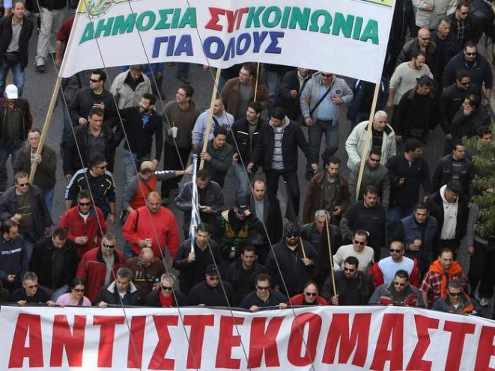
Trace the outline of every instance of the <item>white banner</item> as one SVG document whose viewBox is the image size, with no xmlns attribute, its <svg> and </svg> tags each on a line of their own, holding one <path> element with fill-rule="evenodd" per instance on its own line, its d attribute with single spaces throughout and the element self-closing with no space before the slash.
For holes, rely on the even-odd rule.
<svg viewBox="0 0 495 371">
<path fill-rule="evenodd" d="M 68 77 L 82 70 L 125 65 L 164 62 L 185 62 L 209 65 L 222 68 L 245 62 L 261 62 L 304 67 L 375 82 L 380 80 L 393 13 L 394 0 L 175 0 L 81 0 L 60 73 L 61 77 Z"/>
<path fill-rule="evenodd" d="M 495 369 L 495 322 L 484 319 L 409 308 L 391 307 L 331 307 L 327 306 L 251 313 L 203 308 L 162 309 L 158 308 L 105 308 L 33 308 L 2 307 L 0 314 L 1 337 L 0 370 L 32 369 L 41 370 L 188 370 L 301 370 L 472 370 L 487 371 Z"/>
</svg>

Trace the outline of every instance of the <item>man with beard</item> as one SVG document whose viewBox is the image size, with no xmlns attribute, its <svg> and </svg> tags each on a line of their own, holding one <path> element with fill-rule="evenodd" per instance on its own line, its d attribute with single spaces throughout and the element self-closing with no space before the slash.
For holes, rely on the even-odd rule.
<svg viewBox="0 0 495 371">
<path fill-rule="evenodd" d="M 392 283 L 385 283 L 377 287 L 369 301 L 369 305 L 390 305 L 397 306 L 420 307 L 424 307 L 423 299 L 419 290 L 410 284 L 408 273 L 404 270 L 398 270 L 395 274 Z"/>
<path fill-rule="evenodd" d="M 117 133 L 119 140 L 123 137 L 125 141 L 123 152 L 124 167 L 126 183 L 130 181 L 135 174 L 139 164 L 144 160 L 151 160 L 152 142 L 154 138 L 155 150 L 155 155 L 152 161 L 156 166 L 160 161 L 162 152 L 163 140 L 162 117 L 158 115 L 154 109 L 156 98 L 151 94 L 145 93 L 141 99 L 139 105 L 121 110 L 121 116 L 123 120 L 123 127 L 119 126 Z"/>
<path fill-rule="evenodd" d="M 301 228 L 296 224 L 290 223 L 286 225 L 285 238 L 279 243 L 274 246 L 267 257 L 266 266 L 270 274 L 273 279 L 274 287 L 283 293 L 292 296 L 301 292 L 304 288 L 305 283 L 311 279 L 316 270 L 317 253 L 309 242 L 302 239 L 302 233 Z"/>
</svg>

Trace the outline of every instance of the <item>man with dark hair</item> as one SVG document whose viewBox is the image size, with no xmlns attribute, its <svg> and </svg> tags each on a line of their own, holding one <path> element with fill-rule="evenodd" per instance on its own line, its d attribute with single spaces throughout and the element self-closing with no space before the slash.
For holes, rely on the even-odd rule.
<svg viewBox="0 0 495 371">
<path fill-rule="evenodd" d="M 204 280 L 195 285 L 190 291 L 187 300 L 188 305 L 194 305 L 214 307 L 218 306 L 225 307 L 230 307 L 232 292 L 231 284 L 225 281 L 220 282 L 220 276 L 216 264 L 211 264 L 206 269 L 204 276 Z"/>
<path fill-rule="evenodd" d="M 113 169 L 114 152 L 120 141 L 111 128 L 103 123 L 104 117 L 104 111 L 100 108 L 91 108 L 88 117 L 88 123 L 78 126 L 68 141 L 62 142 L 61 146 L 63 151 L 63 169 L 67 182 L 70 180 L 71 176 L 79 170 L 88 166 L 89 159 L 96 155 L 102 156 L 108 164 L 110 170 Z"/>
<path fill-rule="evenodd" d="M 150 80 L 143 72 L 143 67 L 140 65 L 131 65 L 128 70 L 120 73 L 115 77 L 111 85 L 110 90 L 118 104 L 118 109 L 122 110 L 127 108 L 134 107 L 139 104 L 142 98 L 145 94 L 152 95 L 152 89 Z"/>
<path fill-rule="evenodd" d="M 451 31 L 453 35 L 454 39 L 456 43 L 456 48 L 459 52 L 467 42 L 473 42 L 475 45 L 477 42 L 477 37 L 475 27 L 472 16 L 470 13 L 471 6 L 469 1 L 465 0 L 460 0 L 462 1 L 457 2 L 456 8 L 454 13 L 450 14 L 448 18 L 451 22 Z"/>
<path fill-rule="evenodd" d="M 107 90 L 104 87 L 107 77 L 105 71 L 98 69 L 92 71 L 89 80 L 89 87 L 84 87 L 80 89 L 74 98 L 71 103 L 70 110 L 72 121 L 72 125 L 76 126 L 77 125 L 83 126 L 88 124 L 88 118 L 92 109 L 96 108 L 103 111 L 104 113 L 105 126 L 109 128 L 114 127 L 117 113 L 112 94 Z"/>
<path fill-rule="evenodd" d="M 61 217 L 59 227 L 67 230 L 67 238 L 74 243 L 78 256 L 81 257 L 88 251 L 100 245 L 101 238 L 107 229 L 104 215 L 100 208 L 93 205 L 93 201 L 90 193 L 86 190 L 81 190 L 77 196 L 77 205 L 67 210 Z"/>
<path fill-rule="evenodd" d="M 266 308 L 273 309 L 273 307 L 277 307 L 281 309 L 287 308 L 287 297 L 278 291 L 272 290 L 271 278 L 269 274 L 265 273 L 260 273 L 256 276 L 255 291 L 252 292 L 245 296 L 240 304 L 241 307 L 250 310 L 252 313 Z"/>
<path fill-rule="evenodd" d="M 1 222 L 0 229 L 0 253 L 2 257 L 0 260 L 0 280 L 2 280 L 4 286 L 11 291 L 15 288 L 19 287 L 23 274 L 27 271 L 32 252 L 32 245 L 28 244 L 25 240 L 20 237 L 18 225 L 15 221 L 7 220 Z"/>
<path fill-rule="evenodd" d="M 164 136 L 163 163 L 165 169 L 178 170 L 184 170 L 192 148 L 192 130 L 199 113 L 193 98 L 194 90 L 190 84 L 180 85 L 175 94 L 175 99 L 170 101 L 166 104 L 163 112 L 163 116 L 165 120 L 164 131 Z M 161 191 L 164 198 L 169 197 L 170 191 L 178 188 L 181 177 L 162 181 Z"/>
<path fill-rule="evenodd" d="M 411 285 L 408 272 L 404 270 L 399 270 L 394 273 L 393 281 L 384 283 L 377 287 L 369 301 L 369 305 L 388 305 L 414 307 L 424 307 L 425 305 L 420 290 L 412 285 Z"/>
<path fill-rule="evenodd" d="M 260 140 L 261 130 L 264 123 L 260 118 L 264 107 L 258 102 L 249 102 L 246 110 L 245 117 L 239 119 L 235 121 L 232 127 L 232 134 L 228 138 L 230 143 L 235 151 L 233 165 L 234 174 L 237 181 L 238 187 L 236 193 L 237 197 L 249 197 L 249 178 L 245 168 L 253 160 L 254 150 L 258 141 Z"/>
<path fill-rule="evenodd" d="M 116 198 L 115 193 L 115 186 L 112 174 L 107 169 L 107 161 L 100 155 L 96 154 L 90 159 L 88 168 L 81 169 L 74 174 L 67 185 L 65 193 L 65 198 L 66 210 L 74 205 L 78 194 L 83 190 L 88 190 L 90 193 L 95 206 L 99 207 L 104 213 L 105 217 L 109 217 L 109 222 L 114 223 L 116 209 L 115 202 Z"/>
<path fill-rule="evenodd" d="M 373 249 L 375 253 L 375 259 L 379 259 L 381 254 L 381 250 L 385 245 L 385 231 L 386 227 L 385 208 L 378 203 L 378 190 L 372 186 L 368 186 L 365 190 L 362 201 L 358 201 L 347 210 L 340 223 L 341 234 L 344 241 L 349 241 L 353 238 L 354 231 L 363 230 L 369 232 L 368 243 Z"/>
<path fill-rule="evenodd" d="M 368 233 L 363 230 L 356 230 L 353 235 L 352 243 L 347 245 L 343 245 L 338 248 L 335 254 L 332 258 L 335 271 L 342 270 L 344 263 L 349 256 L 355 257 L 359 262 L 359 270 L 366 273 L 374 261 L 374 251 L 368 244 Z"/>
<path fill-rule="evenodd" d="M 288 218 L 296 221 L 299 210 L 300 196 L 299 184 L 297 175 L 298 151 L 299 147 L 305 154 L 307 161 L 311 163 L 311 168 L 316 172 L 318 165 L 312 155 L 301 128 L 291 121 L 285 114 L 284 110 L 277 106 L 272 112 L 269 124 L 262 127 L 261 134 L 261 139 L 256 144 L 253 160 L 248 164 L 247 168 L 248 172 L 251 172 L 255 164 L 262 167 L 266 175 L 268 192 L 275 198 L 277 194 L 280 175 L 282 176 L 287 184 L 288 200 Z"/>
<path fill-rule="evenodd" d="M 289 118 L 297 122 L 302 121 L 302 116 L 300 102 L 300 96 L 311 77 L 311 72 L 309 69 L 298 67 L 297 69 L 293 69 L 285 73 L 281 80 L 280 87 L 279 101 L 281 106 L 285 109 Z"/>
<path fill-rule="evenodd" d="M 417 139 L 411 138 L 406 141 L 404 145 L 404 152 L 400 155 L 395 156 L 389 160 L 387 164 L 391 185 L 390 207 L 388 211 L 388 223 L 398 223 L 400 219 L 410 215 L 414 206 L 418 202 L 421 185 L 425 194 L 431 193 L 432 189 L 430 178 L 430 172 L 428 164 L 423 157 L 423 150 L 424 144 Z"/>
<path fill-rule="evenodd" d="M 30 270 L 37 274 L 41 285 L 53 291 L 51 299 L 56 300 L 62 294 L 67 293 L 70 282 L 74 279 L 76 272 L 79 258 L 73 244 L 73 242 L 67 239 L 67 230 L 59 227 L 54 230 L 50 236 L 42 239 L 35 244 L 33 254 L 30 265 Z"/>
<path fill-rule="evenodd" d="M 350 201 L 350 195 L 348 182 L 341 174 L 341 160 L 332 155 L 332 149 L 328 149 L 322 154 L 324 170 L 317 173 L 311 180 L 307 186 L 303 209 L 303 221 L 306 223 L 312 222 L 316 211 L 321 209 L 326 210 L 330 213 L 332 224 L 337 224 L 343 214 L 349 205 Z"/>
<path fill-rule="evenodd" d="M 45 204 L 42 192 L 38 187 L 29 183 L 29 177 L 27 173 L 23 172 L 19 172 L 14 175 L 15 181 L 15 185 L 7 189 L 0 197 L 0 220 L 3 221 L 10 219 L 19 225 L 19 231 L 25 239 L 31 242 L 35 242 L 45 235 L 52 223 L 51 217 Z"/>
<path fill-rule="evenodd" d="M 329 276 L 326 280 L 322 288 L 321 295 L 334 305 L 366 305 L 372 292 L 372 285 L 369 276 L 364 272 L 359 269 L 359 262 L 357 258 L 353 256 L 350 256 L 345 259 L 342 270 L 335 272 L 335 280 L 336 292 L 334 292 L 332 281 L 332 277 Z"/>
<path fill-rule="evenodd" d="M 475 301 L 469 297 L 469 295 L 465 292 L 463 283 L 458 279 L 451 279 L 447 285 L 447 292 L 445 297 L 440 297 L 435 300 L 431 309 L 443 312 L 465 315 L 477 315 L 481 312 Z"/>
<path fill-rule="evenodd" d="M 460 141 L 464 139 L 464 137 L 470 138 L 476 136 L 478 130 L 484 127 L 489 127 L 491 123 L 491 117 L 486 107 L 481 104 L 480 97 L 474 94 L 468 94 L 455 114 L 450 124 L 445 130 L 448 134 L 447 141 L 447 145 L 452 143 L 452 141 Z"/>
<path fill-rule="evenodd" d="M 55 305 L 54 301 L 50 300 L 50 296 L 48 290 L 40 286 L 38 280 L 38 276 L 33 272 L 27 272 L 23 274 L 22 283 L 22 287 L 13 292 L 11 296 L 10 301 L 22 306 L 28 304 L 46 304 L 50 306 Z"/>
<path fill-rule="evenodd" d="M 162 118 L 155 110 L 156 97 L 149 93 L 145 93 L 140 100 L 139 105 L 126 108 L 120 111 L 123 122 L 123 126 L 118 125 L 116 136 L 119 139 L 124 138 L 123 159 L 125 178 L 126 183 L 130 181 L 135 175 L 140 163 L 145 160 L 150 160 L 157 166 L 162 156 L 163 137 Z M 155 156 L 151 157 L 153 138 L 155 146 Z"/>
<path fill-rule="evenodd" d="M 255 289 L 256 283 L 256 279 L 260 273 L 266 272 L 266 268 L 257 261 L 258 255 L 257 257 L 256 247 L 251 245 L 246 244 L 241 247 L 239 258 L 232 262 L 227 269 L 224 279 L 231 283 L 233 291 L 232 304 L 234 306 L 238 306 L 244 297 Z"/>
<path fill-rule="evenodd" d="M 214 129 L 214 138 L 209 141 L 205 152 L 201 152 L 200 156 L 201 160 L 205 161 L 205 168 L 208 172 L 212 180 L 218 183 L 222 188 L 224 183 L 226 175 L 232 163 L 234 152 L 233 146 L 227 143 L 228 130 L 222 127 L 219 127 Z"/>
<path fill-rule="evenodd" d="M 121 267 L 116 271 L 115 280 L 100 292 L 99 296 L 96 301 L 99 307 L 107 307 L 108 305 L 121 306 L 131 305 L 135 306 L 140 304 L 142 299 L 141 293 L 136 286 L 133 281 L 134 276 L 132 270 L 126 267 Z"/>
</svg>

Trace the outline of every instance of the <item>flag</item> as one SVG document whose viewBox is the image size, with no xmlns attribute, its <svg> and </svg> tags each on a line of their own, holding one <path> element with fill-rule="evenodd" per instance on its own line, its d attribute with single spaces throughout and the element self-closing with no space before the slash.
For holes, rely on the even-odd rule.
<svg viewBox="0 0 495 371">
<path fill-rule="evenodd" d="M 191 206 L 192 204 L 191 213 L 191 220 L 189 230 L 189 235 L 191 246 L 191 252 L 194 256 L 195 249 L 194 248 L 195 240 L 195 236 L 198 226 L 201 222 L 199 211 L 199 200 L 197 186 L 196 182 L 197 166 L 198 157 L 195 153 L 192 157 L 192 193 Z"/>
</svg>

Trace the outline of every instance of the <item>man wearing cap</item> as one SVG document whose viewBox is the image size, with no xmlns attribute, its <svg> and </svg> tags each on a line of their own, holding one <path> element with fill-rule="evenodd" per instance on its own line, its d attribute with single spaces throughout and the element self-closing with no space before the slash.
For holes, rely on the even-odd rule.
<svg viewBox="0 0 495 371">
<path fill-rule="evenodd" d="M 111 85 L 110 91 L 118 103 L 118 109 L 121 110 L 125 108 L 138 106 L 144 94 L 152 94 L 152 91 L 150 79 L 144 74 L 141 65 L 131 65 L 127 71 L 122 72 L 116 76 Z"/>
<path fill-rule="evenodd" d="M 28 133 L 32 126 L 32 117 L 28 101 L 19 97 L 18 90 L 15 85 L 11 84 L 5 89 L 4 98 L 0 98 L 0 193 L 4 191 L 7 185 L 7 172 L 6 163 L 9 157 L 14 155 L 19 150 L 23 143 L 27 138 Z"/>
<path fill-rule="evenodd" d="M 187 300 L 188 305 L 210 306 L 215 307 L 217 306 L 230 307 L 232 293 L 232 289 L 230 283 L 225 281 L 220 282 L 220 276 L 217 269 L 217 266 L 212 264 L 206 268 L 205 276 L 205 280 L 194 286 L 189 293 Z"/>
</svg>

